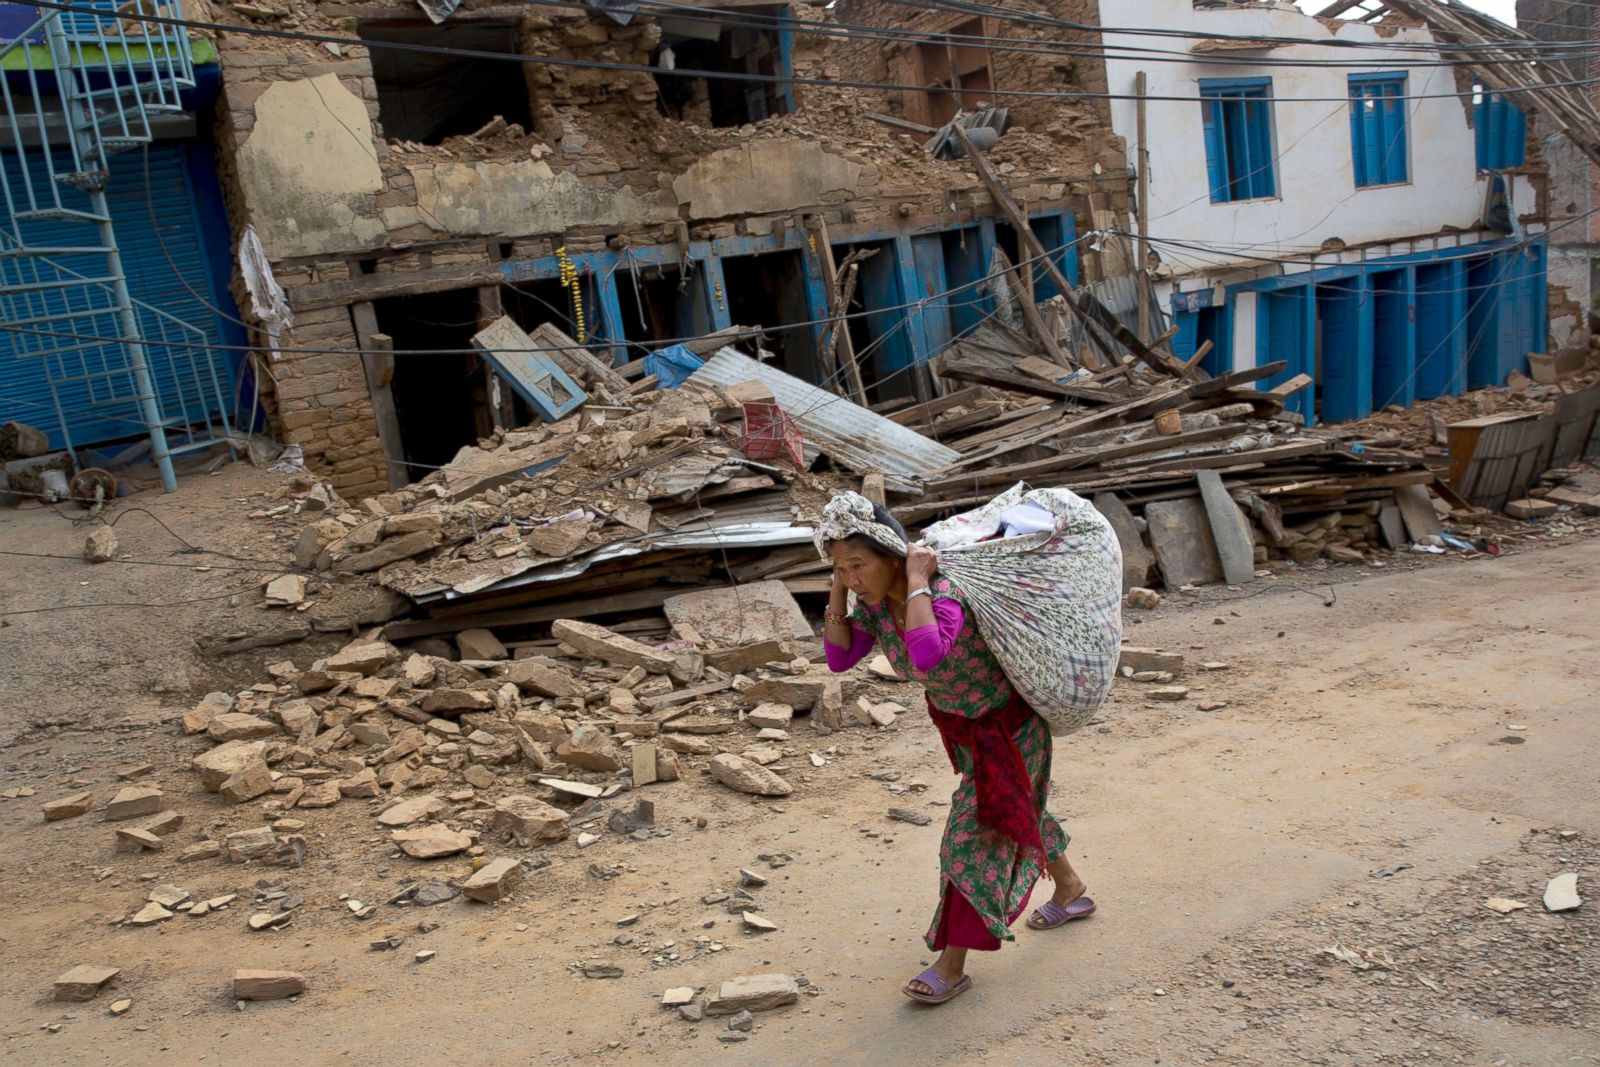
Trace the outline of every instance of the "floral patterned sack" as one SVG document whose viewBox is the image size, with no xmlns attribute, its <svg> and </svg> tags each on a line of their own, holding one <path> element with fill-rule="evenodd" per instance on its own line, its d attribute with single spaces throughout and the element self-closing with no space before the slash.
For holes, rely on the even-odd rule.
<svg viewBox="0 0 1600 1067">
<path fill-rule="evenodd" d="M 1016 690 L 1047 723 L 1052 735 L 1066 735 L 1087 725 L 1108 695 L 1120 655 L 1122 550 L 1110 525 L 1090 503 L 1065 488 L 1028 490 L 1021 482 L 986 505 L 926 528 L 921 543 L 938 554 L 940 572 L 959 585 L 982 633 Z M 988 540 L 1001 530 L 1001 514 L 1021 504 L 1032 504 L 1055 516 L 1054 529 L 1000 540 Z"/>
</svg>

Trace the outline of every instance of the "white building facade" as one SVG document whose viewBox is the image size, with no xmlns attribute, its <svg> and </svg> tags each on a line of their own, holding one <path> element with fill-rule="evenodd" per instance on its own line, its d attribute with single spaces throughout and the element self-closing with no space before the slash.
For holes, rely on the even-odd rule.
<svg viewBox="0 0 1600 1067">
<path fill-rule="evenodd" d="M 1340 421 L 1398 404 L 1502 382 L 1545 345 L 1545 225 L 1532 217 L 1539 200 L 1528 163 L 1525 119 L 1513 100 L 1482 92 L 1434 53 L 1401 47 L 1431 42 L 1428 30 L 1316 19 L 1285 3 L 1194 6 L 1193 0 L 1142 0 L 1114 6 L 1104 21 L 1119 28 L 1190 31 L 1201 38 L 1106 32 L 1110 93 L 1129 98 L 1144 71 L 1149 165 L 1146 216 L 1159 299 L 1180 330 L 1173 343 L 1181 357 L 1211 341 L 1203 366 L 1214 373 L 1284 360 L 1289 368 L 1265 383 L 1266 387 L 1304 372 L 1316 380 L 1289 403 L 1309 420 Z M 1130 167 L 1139 166 L 1138 102 L 1124 97 L 1112 102 L 1113 127 L 1128 143 Z M 1187 51 L 1187 62 L 1148 62 L 1129 49 Z"/>
</svg>

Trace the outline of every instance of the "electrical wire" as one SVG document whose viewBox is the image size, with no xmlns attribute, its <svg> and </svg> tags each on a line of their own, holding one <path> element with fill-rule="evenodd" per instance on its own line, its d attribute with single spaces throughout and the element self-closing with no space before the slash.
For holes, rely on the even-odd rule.
<svg viewBox="0 0 1600 1067">
<path fill-rule="evenodd" d="M 305 31 L 278 30 L 255 26 L 241 26 L 132 11 L 119 13 L 118 18 L 181 28 L 372 49 L 376 48 L 470 59 L 680 77 L 693 77 L 749 83 L 820 86 L 838 88 L 876 89 L 966 96 L 970 89 L 894 83 L 685 68 L 666 69 L 645 64 L 580 59 L 562 56 L 537 56 L 401 42 L 369 40 Z M 1135 94 L 1063 90 L 987 89 L 985 96 L 1025 99 L 1135 100 Z M 1502 98 L 1558 88 L 1600 84 L 1600 78 L 1587 78 L 1494 90 Z M 1266 102 L 1309 103 L 1334 103 L 1347 101 L 1347 97 L 1269 97 L 1259 98 Z M 71 11 L 71 5 L 50 0 L 15 0 L 22 5 L 44 10 Z M 1203 96 L 1148 95 L 1142 99 L 1154 102 L 1201 102 Z M 1456 99 L 1473 96 L 1476 90 L 1405 97 L 1398 99 Z M 1339 41 L 1284 40 L 1288 42 L 1340 48 Z M 1438 50 L 1459 50 L 1456 45 L 1430 44 L 1425 47 Z M 1139 30 L 1157 36 L 1171 35 L 1168 31 Z M 1124 32 L 1118 29 L 1093 27 L 1094 32 Z M 1218 34 L 1187 34 L 1214 39 Z M 1375 46 L 1386 47 L 1393 42 L 1375 42 Z M 1271 40 L 1250 36 L 1243 40 Z M 900 4 L 911 0 L 889 0 Z"/>
</svg>

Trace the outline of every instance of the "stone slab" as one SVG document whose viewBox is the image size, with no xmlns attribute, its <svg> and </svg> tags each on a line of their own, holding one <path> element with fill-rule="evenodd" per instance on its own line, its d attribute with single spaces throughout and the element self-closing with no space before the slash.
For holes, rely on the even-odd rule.
<svg viewBox="0 0 1600 1067">
<path fill-rule="evenodd" d="M 1398 507 L 1411 540 L 1416 541 L 1442 533 L 1443 527 L 1433 506 L 1426 487 L 1419 485 L 1398 486 L 1394 491 Z"/>
<path fill-rule="evenodd" d="M 1137 527 L 1133 515 L 1124 502 L 1113 493 L 1103 492 L 1093 497 L 1093 505 L 1111 525 L 1121 546 L 1123 561 L 1123 591 L 1147 585 L 1154 558 Z"/>
<path fill-rule="evenodd" d="M 718 587 L 672 597 L 664 601 L 663 610 L 672 625 L 688 625 L 713 645 L 726 647 L 788 638 L 809 639 L 815 635 L 799 606 L 782 581 L 758 581 L 733 587 Z"/>
<path fill-rule="evenodd" d="M 1226 582 L 1230 585 L 1245 584 L 1254 581 L 1254 543 L 1249 522 L 1228 493 L 1220 475 L 1214 470 L 1201 470 L 1195 474 Z"/>
<path fill-rule="evenodd" d="M 1174 590 L 1186 585 L 1199 585 L 1221 581 L 1224 577 L 1221 562 L 1205 506 L 1197 497 L 1182 500 L 1153 502 L 1146 505 L 1145 513 L 1154 554 L 1167 587 Z"/>
</svg>

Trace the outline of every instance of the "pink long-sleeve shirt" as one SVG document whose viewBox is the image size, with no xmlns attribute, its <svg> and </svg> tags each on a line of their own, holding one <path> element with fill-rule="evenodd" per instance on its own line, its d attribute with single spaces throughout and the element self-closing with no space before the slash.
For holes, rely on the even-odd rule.
<svg viewBox="0 0 1600 1067">
<path fill-rule="evenodd" d="M 965 617 L 961 604 L 957 600 L 936 598 L 931 602 L 936 623 L 904 631 L 903 637 L 912 665 L 917 671 L 926 672 L 939 665 L 949 654 L 964 625 Z M 824 638 L 824 649 L 830 672 L 839 673 L 847 671 L 861 661 L 872 649 L 876 642 L 872 636 L 853 624 L 851 628 L 852 640 L 849 648 L 841 648 Z"/>
</svg>

